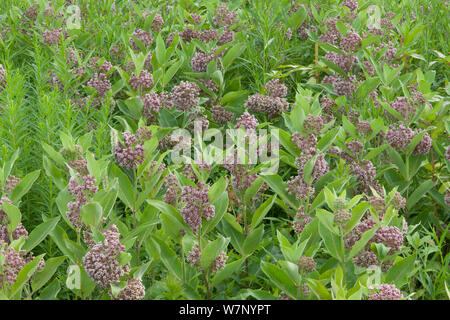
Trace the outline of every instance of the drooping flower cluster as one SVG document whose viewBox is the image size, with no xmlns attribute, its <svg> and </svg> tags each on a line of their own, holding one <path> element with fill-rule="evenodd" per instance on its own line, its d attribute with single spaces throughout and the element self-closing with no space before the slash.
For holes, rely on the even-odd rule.
<svg viewBox="0 0 450 320">
<path fill-rule="evenodd" d="M 107 77 L 104 73 L 94 73 L 88 81 L 86 85 L 93 88 L 97 91 L 98 97 L 103 98 L 105 97 L 107 91 L 108 92 L 111 88 L 111 84 Z"/>
<path fill-rule="evenodd" d="M 235 129 L 237 129 L 241 127 L 245 128 L 247 130 L 255 130 L 258 125 L 259 124 L 257 118 L 247 112 L 244 112 L 241 116 L 236 119 L 237 122 L 235 126 Z"/>
<path fill-rule="evenodd" d="M 145 296 L 145 288 L 143 284 L 141 279 L 129 279 L 128 278 L 126 287 L 120 291 L 119 295 L 113 300 L 142 300 Z"/>
<path fill-rule="evenodd" d="M 168 188 L 165 193 L 164 196 L 164 201 L 169 204 L 173 206 L 176 206 L 176 204 L 181 193 L 181 188 L 177 179 L 175 175 L 173 174 L 168 174 L 165 178 L 163 185 Z"/>
<path fill-rule="evenodd" d="M 356 76 L 352 75 L 350 75 L 346 78 L 340 75 L 332 75 L 328 76 L 325 76 L 322 81 L 323 83 L 327 83 L 331 84 L 336 92 L 339 96 L 346 96 L 351 97 L 357 88 L 355 84 L 356 82 Z"/>
<path fill-rule="evenodd" d="M 225 6 L 217 6 L 216 12 L 214 17 L 213 18 L 213 22 L 216 26 L 220 27 L 229 28 L 232 24 L 236 22 L 236 18 L 237 14 L 236 12 L 232 12 Z"/>
<path fill-rule="evenodd" d="M 143 105 L 143 115 L 148 119 L 150 123 L 155 123 L 157 115 L 160 109 L 165 107 L 168 108 L 172 105 L 168 92 L 164 92 L 158 93 L 153 92 L 148 94 L 141 98 Z"/>
<path fill-rule="evenodd" d="M 8 243 L 0 239 L 0 257 L 2 257 L 3 261 L 0 265 L 0 289 L 4 289 L 4 285 L 8 286 L 12 286 L 16 282 L 18 274 L 26 264 L 27 262 L 23 255 L 17 252 L 12 247 L 8 247 Z"/>
<path fill-rule="evenodd" d="M 392 284 L 381 284 L 377 290 L 372 289 L 368 296 L 368 300 L 399 300 L 403 298 L 403 296 L 400 290 L 396 288 L 396 286 Z"/>
<path fill-rule="evenodd" d="M 14 190 L 18 183 L 20 183 L 21 179 L 15 176 L 10 174 L 6 180 L 5 183 L 3 190 L 7 192 L 12 192 L 10 191 Z"/>
<path fill-rule="evenodd" d="M 125 168 L 136 170 L 137 166 L 143 163 L 144 159 L 144 151 L 143 140 L 138 137 L 128 132 L 123 132 L 122 135 L 124 141 L 122 144 L 119 140 L 114 151 L 115 158 L 119 165 Z"/>
<path fill-rule="evenodd" d="M 174 87 L 170 95 L 170 98 L 173 104 L 181 111 L 189 111 L 197 106 L 199 102 L 200 89 L 196 83 L 192 82 L 185 81 L 181 81 L 180 84 Z"/>
<path fill-rule="evenodd" d="M 230 111 L 225 110 L 221 105 L 214 105 L 211 110 L 212 116 L 212 120 L 217 123 L 220 124 L 224 124 L 227 122 L 232 120 L 234 115 L 234 113 Z"/>
<path fill-rule="evenodd" d="M 215 208 L 210 202 L 208 193 L 209 189 L 209 186 L 203 183 L 199 183 L 197 187 L 187 186 L 183 186 L 180 199 L 181 202 L 186 202 L 181 212 L 185 223 L 189 225 L 195 233 L 197 233 L 202 222 L 202 218 L 205 218 L 205 220 L 209 220 L 214 217 L 215 212 Z"/>
<path fill-rule="evenodd" d="M 297 145 L 301 152 L 301 156 L 297 158 L 295 163 L 299 168 L 297 172 L 297 176 L 294 176 L 291 180 L 287 182 L 288 186 L 286 190 L 289 194 L 294 194 L 297 200 L 309 198 L 314 192 L 313 184 L 329 171 L 329 167 L 324 157 L 324 154 L 318 154 L 316 149 L 317 139 L 315 135 L 311 133 L 306 137 L 297 132 L 292 135 L 291 141 Z M 307 183 L 304 179 L 303 170 L 308 161 L 314 157 L 316 157 L 313 169 L 311 173 L 312 181 L 311 183 Z M 310 127 L 315 131 L 321 129 L 320 126 L 311 123 Z M 311 122 L 315 119 L 311 118 Z"/>
<path fill-rule="evenodd" d="M 87 175 L 88 173 L 87 164 L 87 160 L 83 156 L 83 151 L 80 145 L 75 145 L 73 150 L 69 150 L 64 148 L 61 150 L 61 154 L 67 162 L 68 165 L 73 169 L 82 175 Z"/>
<path fill-rule="evenodd" d="M 81 175 L 79 172 L 76 177 L 71 177 L 69 183 L 68 192 L 73 196 L 73 201 L 69 202 L 67 205 L 68 210 L 66 214 L 69 220 L 75 228 L 82 229 L 82 224 L 80 214 L 82 207 L 91 200 L 94 195 L 98 190 L 98 188 L 95 184 L 96 182 L 95 178 L 89 175 Z"/>
<path fill-rule="evenodd" d="M 112 225 L 108 230 L 103 233 L 104 241 L 100 242 L 93 246 L 91 250 L 83 257 L 83 265 L 88 275 L 96 284 L 105 289 L 108 289 L 112 283 L 117 283 L 120 279 L 122 277 L 130 271 L 129 264 L 120 265 L 119 257 L 121 253 L 125 253 L 125 246 L 119 242 L 120 234 L 116 226 Z"/>
<path fill-rule="evenodd" d="M 164 24 L 164 20 L 161 14 L 156 14 L 153 19 L 152 23 L 151 28 L 153 32 L 158 32 Z"/>
<path fill-rule="evenodd" d="M 316 263 L 312 257 L 310 257 L 302 256 L 297 263 L 299 270 L 299 271 L 303 273 L 303 272 L 307 273 L 315 271 Z"/>
<path fill-rule="evenodd" d="M 191 60 L 191 66 L 194 72 L 198 72 L 198 73 L 202 72 L 206 72 L 208 64 L 216 58 L 214 54 L 209 54 L 199 51 L 194 56 Z"/>
<path fill-rule="evenodd" d="M 245 106 L 249 111 L 263 113 L 267 114 L 272 117 L 276 117 L 280 115 L 282 111 L 286 111 L 288 109 L 289 105 L 284 99 L 276 97 L 271 97 L 257 93 L 248 97 L 247 101 L 245 102 Z"/>
<path fill-rule="evenodd" d="M 305 213 L 305 209 L 303 206 L 299 208 L 294 220 L 293 225 L 294 232 L 298 235 L 300 235 L 305 227 L 313 220 L 313 218 Z"/>
<path fill-rule="evenodd" d="M 201 270 L 203 270 L 200 264 L 201 257 L 202 253 L 199 247 L 199 243 L 195 243 L 191 250 L 189 251 L 186 259 L 190 264 L 192 267 L 196 267 L 200 269 Z M 212 262 L 210 267 L 213 274 L 216 273 L 225 267 L 226 262 L 228 258 L 228 257 L 225 252 L 222 251 Z"/>
<path fill-rule="evenodd" d="M 59 45 L 60 43 L 60 38 L 63 31 L 62 29 L 56 29 L 52 28 L 52 30 L 45 30 L 42 35 L 44 43 L 48 45 Z"/>
<path fill-rule="evenodd" d="M 419 129 L 413 130 L 401 123 L 398 127 L 391 126 L 389 130 L 386 131 L 385 136 L 386 141 L 397 151 L 404 151 L 410 144 L 412 140 L 416 135 L 420 133 Z M 415 148 L 413 152 L 416 155 L 423 155 L 428 153 L 431 148 L 432 142 L 431 138 L 428 133 L 425 133 Z"/>
<path fill-rule="evenodd" d="M 390 104 L 392 108 L 398 112 L 407 122 L 415 112 L 415 108 L 409 104 L 408 99 L 405 97 L 398 97 L 395 101 Z"/>
<path fill-rule="evenodd" d="M 133 73 L 130 77 L 129 82 L 130 85 L 135 91 L 140 90 L 144 90 L 151 89 L 154 83 L 152 75 L 147 71 L 146 70 L 142 70 L 139 74 L 139 76 L 137 76 Z"/>
<path fill-rule="evenodd" d="M 285 98 L 287 94 L 287 87 L 282 83 L 281 83 L 279 79 L 273 79 L 266 83 L 265 88 L 265 93 L 269 96 L 275 98 Z"/>
<path fill-rule="evenodd" d="M 147 32 L 141 29 L 137 28 L 132 34 L 129 40 L 130 45 L 132 46 L 133 50 L 137 51 L 141 51 L 138 45 L 133 37 L 134 37 L 141 42 L 144 46 L 144 47 L 148 47 L 152 44 L 153 40 L 153 36 L 152 36 L 151 32 Z"/>
</svg>

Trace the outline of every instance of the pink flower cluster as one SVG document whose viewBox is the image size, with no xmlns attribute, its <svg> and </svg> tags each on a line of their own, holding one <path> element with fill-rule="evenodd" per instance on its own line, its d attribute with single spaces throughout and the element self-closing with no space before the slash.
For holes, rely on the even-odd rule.
<svg viewBox="0 0 450 320">
<path fill-rule="evenodd" d="M 68 210 L 66 214 L 69 220 L 75 228 L 82 229 L 82 224 L 80 214 L 82 207 L 91 200 L 94 195 L 98 190 L 98 188 L 95 184 L 96 182 L 95 178 L 89 175 L 81 175 L 79 172 L 76 177 L 71 177 L 69 183 L 68 192 L 73 196 L 73 201 L 69 202 L 67 206 Z"/>
<path fill-rule="evenodd" d="M 183 186 L 182 189 L 180 200 L 185 203 L 181 213 L 186 224 L 187 224 L 193 229 L 194 233 L 197 233 L 202 222 L 202 218 L 209 220 L 213 218 L 215 213 L 215 209 L 213 205 L 211 205 L 208 193 L 209 189 L 209 186 L 203 183 L 199 183 L 197 187 L 187 186 Z"/>
<path fill-rule="evenodd" d="M 119 282 L 120 278 L 122 277 L 130 271 L 129 264 L 121 266 L 118 259 L 120 254 L 125 252 L 125 246 L 119 242 L 120 234 L 116 226 L 112 225 L 108 230 L 103 233 L 105 240 L 96 244 L 92 248 L 83 258 L 83 265 L 90 278 L 98 285 L 105 289 L 109 288 L 110 284 Z"/>
<path fill-rule="evenodd" d="M 143 145 L 136 135 L 134 135 L 128 132 L 123 132 L 122 135 L 124 142 L 118 142 L 114 151 L 115 158 L 119 165 L 125 168 L 136 170 L 137 166 L 143 163 L 144 159 L 144 152 L 145 150 Z"/>
</svg>

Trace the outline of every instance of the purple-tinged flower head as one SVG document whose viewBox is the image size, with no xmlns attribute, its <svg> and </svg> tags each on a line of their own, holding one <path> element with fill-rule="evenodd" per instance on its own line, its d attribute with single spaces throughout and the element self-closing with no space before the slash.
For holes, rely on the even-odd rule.
<svg viewBox="0 0 450 320">
<path fill-rule="evenodd" d="M 372 64 L 372 63 L 366 60 L 364 62 L 363 60 L 363 65 L 365 70 L 369 75 L 374 76 L 375 74 L 375 69 Z"/>
<path fill-rule="evenodd" d="M 393 29 L 394 26 L 392 21 L 389 19 L 384 18 L 380 19 L 380 25 L 382 29 L 384 29 L 388 30 Z"/>
<path fill-rule="evenodd" d="M 191 39 L 196 39 L 199 37 L 199 33 L 198 32 L 191 29 L 192 28 L 189 28 L 185 29 L 180 33 L 179 34 L 181 38 L 182 38 L 184 42 L 190 42 L 193 40 Z"/>
<path fill-rule="evenodd" d="M 101 73 L 94 73 L 88 81 L 87 86 L 94 88 L 97 92 L 98 96 L 101 98 L 105 97 L 107 91 L 108 92 L 111 88 L 111 84 L 109 80 L 107 78 L 105 74 Z"/>
<path fill-rule="evenodd" d="M 218 45 L 223 45 L 230 42 L 234 40 L 234 32 L 231 30 L 224 30 L 221 35 L 218 41 Z"/>
<path fill-rule="evenodd" d="M 129 81 L 130 86 L 136 91 L 141 90 L 147 90 L 152 88 L 154 83 L 152 75 L 147 71 L 146 70 L 142 70 L 139 75 L 140 76 L 137 76 L 133 73 L 130 78 Z"/>
<path fill-rule="evenodd" d="M 4 65 L 0 64 L 0 91 L 6 84 L 6 71 L 3 66 Z"/>
<path fill-rule="evenodd" d="M 325 96 L 323 96 L 320 101 L 321 106 L 324 113 L 329 114 L 333 114 L 333 110 L 332 108 L 337 105 L 336 104 L 334 100 L 329 98 Z"/>
<path fill-rule="evenodd" d="M 33 21 L 35 21 L 38 15 L 39 11 L 39 4 L 37 3 L 35 3 L 33 4 L 25 10 L 24 15 L 29 19 Z"/>
<path fill-rule="evenodd" d="M 72 68 L 77 67 L 78 65 L 77 53 L 76 52 L 73 48 L 67 48 L 66 52 L 65 53 L 67 65 Z"/>
<path fill-rule="evenodd" d="M 199 183 L 197 187 L 187 186 L 183 186 L 180 199 L 181 202 L 186 202 L 181 212 L 185 223 L 189 225 L 193 230 L 196 235 L 202 222 L 202 218 L 205 218 L 205 220 L 209 220 L 213 218 L 215 213 L 215 209 L 213 205 L 211 205 L 208 193 L 209 189 L 209 186 L 203 183 Z"/>
<path fill-rule="evenodd" d="M 302 274 L 303 272 L 307 273 L 315 271 L 316 263 L 312 257 L 310 257 L 302 256 L 297 263 L 299 270 Z"/>
<path fill-rule="evenodd" d="M 146 142 L 144 141 L 150 140 L 152 137 L 152 130 L 146 127 L 142 126 L 138 128 L 135 135 L 138 143 L 143 144 Z"/>
<path fill-rule="evenodd" d="M 153 92 L 148 94 L 141 98 L 143 105 L 143 115 L 148 119 L 150 123 L 156 123 L 156 118 L 158 113 L 161 108 L 169 108 L 172 104 L 170 100 L 168 92 L 155 93 Z"/>
<path fill-rule="evenodd" d="M 215 57 L 213 54 L 209 54 L 199 51 L 200 52 L 196 52 L 190 63 L 193 71 L 198 73 L 207 71 L 207 67 L 209 63 L 215 59 Z"/>
<path fill-rule="evenodd" d="M 310 155 L 315 155 L 316 153 L 317 138 L 314 135 L 310 134 L 306 137 L 302 136 L 300 133 L 296 132 L 292 135 L 291 141 L 295 144 L 296 144 L 303 154 Z"/>
<path fill-rule="evenodd" d="M 211 270 L 213 274 L 217 273 L 219 271 L 224 268 L 228 257 L 225 252 L 221 252 L 213 261 L 211 266 Z"/>
<path fill-rule="evenodd" d="M 343 225 L 347 223 L 352 217 L 352 214 L 346 209 L 340 209 L 335 212 L 334 213 L 334 223 L 337 225 Z"/>
<path fill-rule="evenodd" d="M 390 129 L 386 131 L 385 136 L 386 141 L 396 150 L 398 151 L 402 151 L 403 150 L 408 146 L 415 135 L 414 131 L 407 127 L 402 123 L 397 127 L 398 128 L 391 126 L 391 128 Z"/>
<path fill-rule="evenodd" d="M 309 31 L 313 33 L 315 33 L 317 32 L 317 28 L 307 23 L 303 23 L 299 28 L 297 31 L 297 33 L 299 37 L 302 41 L 306 41 L 307 40 L 309 36 L 307 31 Z"/>
<path fill-rule="evenodd" d="M 217 30 L 213 29 L 208 29 L 210 30 L 205 30 L 201 31 L 198 35 L 198 39 L 203 42 L 206 43 L 213 41 L 217 41 L 219 38 L 219 34 Z"/>
<path fill-rule="evenodd" d="M 121 277 L 128 273 L 130 270 L 129 264 L 121 266 L 119 260 L 118 260 L 121 253 L 125 253 L 126 247 L 119 242 L 120 234 L 116 226 L 112 225 L 108 230 L 103 233 L 105 239 L 92 247 L 92 248 L 82 259 L 84 268 L 89 276 L 96 284 L 105 289 L 109 288 L 110 284 L 119 282 Z"/>
<path fill-rule="evenodd" d="M 198 105 L 199 101 L 200 88 L 196 83 L 187 81 L 181 81 L 179 85 L 173 87 L 170 97 L 174 105 L 181 111 L 190 111 Z"/>
<path fill-rule="evenodd" d="M 250 111 L 255 112 L 264 113 L 272 117 L 276 117 L 280 115 L 282 111 L 286 111 L 288 109 L 289 105 L 284 99 L 280 98 L 274 98 L 257 93 L 248 97 L 247 101 L 245 103 L 245 107 Z"/>
<path fill-rule="evenodd" d="M 389 254 L 392 254 L 397 251 L 400 251 L 402 247 L 404 239 L 404 233 L 400 231 L 397 227 L 389 226 L 390 227 L 379 228 L 374 235 L 370 241 L 368 245 L 373 242 L 376 243 L 383 243 L 385 246 L 390 248 Z"/>
<path fill-rule="evenodd" d="M 152 23 L 151 28 L 153 32 L 158 32 L 164 24 L 164 20 L 161 14 L 156 14 L 153 19 Z"/>
<path fill-rule="evenodd" d="M 233 112 L 225 110 L 221 105 L 214 105 L 211 110 L 212 116 L 212 120 L 217 123 L 220 124 L 224 124 L 230 121 L 232 121 L 234 114 Z"/>
<path fill-rule="evenodd" d="M 203 79 L 199 79 L 199 82 L 207 89 L 213 92 L 217 92 L 218 89 L 215 83 L 212 79 L 208 80 L 207 81 Z"/>
<path fill-rule="evenodd" d="M 166 39 L 166 47 L 169 47 L 172 43 L 174 39 L 174 35 L 173 33 L 169 33 Z"/>
<path fill-rule="evenodd" d="M 369 136 L 372 132 L 372 128 L 371 127 L 370 122 L 366 121 L 359 121 L 356 125 L 356 129 L 359 135 L 365 137 Z"/>
<path fill-rule="evenodd" d="M 412 89 L 410 94 L 412 102 L 415 107 L 423 106 L 426 102 L 424 95 L 419 91 L 414 89 Z"/>
<path fill-rule="evenodd" d="M 304 214 L 304 209 L 302 206 L 303 212 L 302 210 L 303 214 L 301 213 L 300 212 L 301 209 L 300 208 L 298 213 L 297 213 L 295 221 L 293 223 L 293 228 L 294 232 L 298 235 L 300 235 L 304 229 L 313 219 L 313 218 Z"/>
<path fill-rule="evenodd" d="M 344 159 L 345 161 L 349 163 L 353 163 L 355 159 L 359 158 L 360 153 L 363 148 L 363 144 L 357 140 L 353 140 L 345 143 L 345 146 L 349 149 L 350 153 L 347 153 L 346 150 L 345 150 L 339 153 L 340 157 Z"/>
<path fill-rule="evenodd" d="M 432 140 L 429 134 L 427 133 L 425 133 L 420 141 L 415 148 L 413 154 L 416 155 L 423 155 L 427 154 L 430 150 L 432 146 Z"/>
<path fill-rule="evenodd" d="M 152 36 L 151 32 L 147 32 L 141 29 L 137 28 L 132 34 L 129 40 L 130 45 L 132 46 L 133 50 L 138 51 L 140 51 L 140 49 L 133 37 L 134 37 L 140 41 L 144 46 L 144 47 L 148 47 L 152 44 L 153 40 L 153 36 Z"/>
<path fill-rule="evenodd" d="M 370 160 L 364 159 L 354 163 L 351 166 L 351 171 L 354 176 L 356 176 L 357 180 L 359 183 L 357 189 L 359 192 L 363 192 L 367 194 L 370 192 L 370 188 L 373 184 L 376 174 L 376 168 Z"/>
<path fill-rule="evenodd" d="M 215 15 L 212 20 L 215 25 L 219 27 L 229 28 L 232 24 L 236 22 L 236 18 L 237 14 L 236 12 L 232 12 L 225 6 L 217 6 L 216 10 Z"/>
<path fill-rule="evenodd" d="M 352 31 L 349 31 L 346 36 L 347 37 L 343 37 L 339 45 L 340 49 L 346 52 L 355 52 L 357 48 L 361 46 L 361 43 L 362 39 L 359 34 Z"/>
<path fill-rule="evenodd" d="M 404 297 L 403 296 L 400 290 L 396 288 L 396 286 L 392 284 L 381 284 L 377 290 L 372 289 L 371 291 L 368 295 L 368 300 L 400 300 Z"/>
<path fill-rule="evenodd" d="M 358 223 L 355 227 L 346 237 L 344 243 L 345 241 L 345 246 L 348 248 L 352 248 L 357 241 L 361 238 L 362 234 L 369 230 L 374 228 L 376 223 L 372 218 L 363 218 L 360 223 Z"/>
<path fill-rule="evenodd" d="M 13 191 L 17 185 L 19 182 L 20 184 L 21 179 L 15 176 L 10 174 L 6 180 L 5 183 L 4 187 L 4 191 L 9 192 Z"/>
<path fill-rule="evenodd" d="M 165 193 L 164 196 L 164 202 L 165 202 L 173 206 L 176 206 L 176 204 L 180 196 L 181 192 L 181 188 L 179 184 L 178 180 L 174 174 L 168 174 L 165 178 L 163 183 L 164 187 L 168 188 Z"/>
<path fill-rule="evenodd" d="M 16 282 L 18 274 L 26 264 L 27 262 L 21 254 L 17 252 L 12 247 L 8 247 L 8 243 L 5 242 L 0 239 L 0 255 L 3 259 L 0 275 L 0 289 L 4 290 L 7 289 L 3 286 L 12 286 Z"/>
<path fill-rule="evenodd" d="M 48 81 L 49 85 L 50 85 L 62 91 L 64 90 L 64 85 L 55 72 L 51 72 L 49 75 L 49 79 Z"/>
<path fill-rule="evenodd" d="M 196 242 L 190 251 L 189 251 L 186 260 L 190 263 L 191 267 L 197 267 L 201 268 L 200 264 L 201 256 L 201 252 L 199 248 L 199 244 L 197 243 Z"/>
<path fill-rule="evenodd" d="M 200 24 L 201 20 L 201 15 L 200 15 L 193 13 L 194 14 L 190 14 L 190 16 L 192 19 L 195 25 L 196 24 Z"/>
<path fill-rule="evenodd" d="M 321 132 L 323 128 L 324 122 L 323 118 L 319 115 L 320 116 L 315 116 L 309 113 L 307 119 L 304 120 L 304 130 L 309 134 L 316 135 L 320 135 Z"/>
<path fill-rule="evenodd" d="M 89 59 L 89 67 L 95 70 L 95 72 L 103 74 L 109 77 L 112 74 L 109 74 L 113 67 L 112 63 L 106 60 L 104 60 L 100 66 L 99 62 L 100 58 L 96 57 L 92 57 L 94 58 Z"/>
<path fill-rule="evenodd" d="M 352 11 L 357 11 L 358 9 L 358 4 L 357 0 L 344 0 L 344 3 L 343 1 L 342 5 L 347 7 Z"/>
<path fill-rule="evenodd" d="M 74 170 L 83 175 L 87 175 L 88 174 L 87 161 L 86 159 L 81 157 L 81 158 L 74 159 L 73 161 L 68 162 L 69 167 L 70 167 Z"/>
<path fill-rule="evenodd" d="M 337 44 L 339 40 L 341 37 L 341 35 L 337 28 L 336 24 L 338 20 L 337 18 L 329 18 L 326 22 L 327 28 L 327 32 L 321 35 L 319 38 L 320 41 L 331 44 Z"/>
<path fill-rule="evenodd" d="M 371 251 L 369 251 L 363 250 L 357 255 L 352 259 L 353 263 L 358 266 L 362 268 L 367 268 L 371 266 L 378 266 L 379 262 L 377 257 L 375 253 Z"/>
<path fill-rule="evenodd" d="M 117 297 L 117 298 L 112 297 L 114 301 L 115 300 L 142 300 L 145 296 L 145 288 L 143 284 L 141 279 L 127 279 L 127 284 L 125 288 L 121 290 Z"/>
<path fill-rule="evenodd" d="M 71 178 L 69 181 L 68 191 L 72 196 L 73 200 L 69 202 L 67 206 L 68 210 L 66 215 L 69 220 L 75 228 L 81 229 L 83 225 L 81 221 L 80 212 L 83 206 L 91 200 L 98 189 L 95 178 L 89 175 L 82 175 L 78 172 L 77 175 Z"/>
<path fill-rule="evenodd" d="M 450 144 L 447 148 L 445 155 L 447 161 L 450 161 Z"/>
<path fill-rule="evenodd" d="M 409 120 L 411 117 L 415 112 L 415 108 L 409 104 L 408 99 L 405 97 L 398 97 L 395 101 L 390 103 L 390 106 L 400 114 L 404 119 Z"/>
<path fill-rule="evenodd" d="M 394 209 L 398 210 L 402 209 L 406 207 L 406 200 L 399 192 L 395 192 L 393 199 L 392 199 L 390 204 L 394 207 Z"/>
<path fill-rule="evenodd" d="M 123 132 L 122 135 L 124 142 L 118 142 L 114 151 L 115 157 L 120 166 L 130 169 L 135 170 L 137 166 L 143 163 L 144 159 L 144 152 L 145 150 L 143 144 L 139 143 L 138 138 L 134 135 L 128 132 Z"/>
<path fill-rule="evenodd" d="M 60 43 L 60 41 L 61 35 L 63 31 L 60 27 L 60 29 L 56 29 L 52 28 L 52 30 L 45 30 L 42 35 L 44 43 L 48 45 L 59 45 Z"/>
<path fill-rule="evenodd" d="M 345 72 L 350 72 L 354 66 L 358 63 L 358 58 L 350 54 L 342 55 L 338 53 L 331 51 L 330 51 L 326 53 L 325 58 L 326 59 L 332 62 L 339 67 Z"/>
<path fill-rule="evenodd" d="M 377 47 L 374 48 L 374 52 L 377 54 L 382 49 L 386 47 L 388 47 L 387 51 L 384 54 L 381 58 L 381 60 L 388 63 L 392 62 L 395 58 L 397 53 L 397 49 L 393 44 L 392 42 L 387 42 L 389 43 L 382 43 Z"/>
<path fill-rule="evenodd" d="M 266 83 L 265 88 L 265 93 L 269 96 L 275 98 L 285 98 L 287 94 L 287 87 L 279 80 L 281 79 L 273 79 Z"/>
<path fill-rule="evenodd" d="M 244 112 L 240 117 L 236 119 L 237 122 L 235 126 L 235 129 L 237 129 L 241 127 L 245 128 L 247 130 L 255 130 L 258 125 L 259 124 L 257 119 L 254 116 L 247 112 Z"/>
<path fill-rule="evenodd" d="M 342 76 L 338 75 L 332 75 L 330 76 L 325 76 L 322 81 L 324 83 L 330 83 L 333 87 L 336 92 L 339 96 L 344 96 L 352 97 L 354 92 L 356 89 L 356 76 L 352 75 L 348 76 L 348 80 Z"/>
<path fill-rule="evenodd" d="M 382 198 L 376 196 L 372 196 L 368 198 L 369 202 L 378 215 L 378 218 L 381 220 L 386 210 L 385 200 Z"/>
<path fill-rule="evenodd" d="M 306 199 L 314 194 L 314 187 L 310 186 L 307 185 L 303 179 L 302 175 L 297 175 L 287 182 L 288 187 L 287 185 L 286 191 L 290 194 L 295 196 L 297 200 Z"/>
<path fill-rule="evenodd" d="M 225 169 L 231 174 L 231 184 L 233 188 L 237 191 L 247 190 L 253 183 L 257 178 L 257 174 L 252 173 L 250 168 L 246 167 L 244 159 L 241 159 L 242 156 L 237 148 L 236 148 L 233 153 L 228 154 L 224 165 Z M 244 151 L 247 155 L 248 155 L 248 151 Z M 246 137 L 248 138 L 248 134 Z"/>
</svg>

